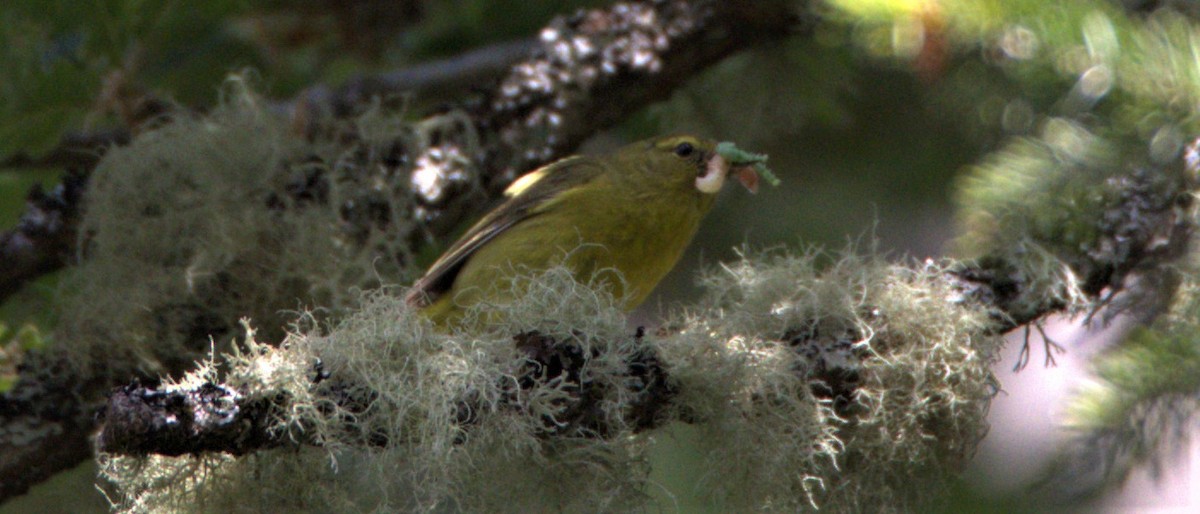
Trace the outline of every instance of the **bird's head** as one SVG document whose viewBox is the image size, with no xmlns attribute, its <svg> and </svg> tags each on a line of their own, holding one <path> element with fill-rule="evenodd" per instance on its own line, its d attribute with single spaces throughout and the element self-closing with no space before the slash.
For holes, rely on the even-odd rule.
<svg viewBox="0 0 1200 514">
<path fill-rule="evenodd" d="M 711 197 L 722 189 L 726 180 L 731 174 L 752 193 L 757 191 L 758 176 L 752 166 L 732 166 L 728 160 L 717 152 L 717 143 L 713 140 L 687 135 L 677 135 L 657 138 L 630 145 L 620 152 L 631 171 L 636 170 L 642 179 L 671 189 L 692 191 L 703 197 Z"/>
</svg>

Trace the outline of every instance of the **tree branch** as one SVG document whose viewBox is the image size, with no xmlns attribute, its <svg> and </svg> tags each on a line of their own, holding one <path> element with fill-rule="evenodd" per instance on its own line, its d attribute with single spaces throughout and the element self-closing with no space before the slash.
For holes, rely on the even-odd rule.
<svg viewBox="0 0 1200 514">
<path fill-rule="evenodd" d="M 121 129 L 115 129 L 110 131 L 100 132 L 83 132 L 64 135 L 56 147 L 40 156 L 34 156 L 24 153 L 13 154 L 0 162 L 0 168 L 57 168 L 92 169 L 109 146 L 128 144 L 130 138 L 129 131 Z"/>
<path fill-rule="evenodd" d="M 214 449 L 209 443 L 235 425 L 247 430 L 269 428 L 269 413 L 287 411 L 289 398 L 276 395 L 274 407 L 263 407 L 261 398 L 245 398 L 245 392 L 229 391 L 215 397 L 206 394 L 223 386 L 206 384 L 194 390 L 161 392 L 137 388 L 124 390 L 110 399 L 98 450 L 130 455 L 198 453 L 215 450 L 241 454 L 251 449 L 240 441 L 261 441 L 266 449 L 282 443 L 268 432 L 239 433 L 236 446 Z M 526 390 L 549 383 L 570 383 L 553 422 L 546 425 L 545 436 L 552 437 L 564 432 L 600 437 L 619 432 L 618 427 L 608 426 L 609 420 L 622 420 L 640 431 L 659 427 L 670 421 L 703 422 L 673 405 L 680 392 L 668 369 L 647 344 L 627 361 L 621 382 L 629 387 L 624 394 L 637 400 L 620 406 L 620 415 L 605 411 L 615 405 L 585 377 L 588 361 L 598 356 L 573 345 L 533 333 L 515 336 L 515 345 L 527 355 L 526 366 L 515 374 L 517 387 Z M 1121 245 L 1123 258 L 1115 262 L 1097 257 L 1076 260 L 1076 274 L 1085 278 L 1089 296 L 1122 289 L 1127 277 L 1137 272 L 1171 266 L 1186 251 L 1194 231 L 1190 217 L 1196 173 L 1174 173 L 1182 182 L 1165 197 L 1145 185 L 1163 177 L 1136 170 L 1130 173 L 1121 199 L 1104 218 L 1111 221 L 1098 246 Z M 984 258 L 975 263 L 959 263 L 943 276 L 958 294 L 946 301 L 965 309 L 985 308 L 994 323 L 984 331 L 997 335 L 1067 307 L 1063 291 L 1047 291 L 1025 281 L 1014 263 L 997 258 Z M 831 402 L 836 410 L 851 409 L 856 370 L 830 360 L 816 359 L 812 393 Z M 780 338 L 796 352 L 829 347 L 828 334 L 780 334 Z M 369 404 L 339 388 L 319 390 L 333 403 L 350 407 Z M 192 412 L 237 412 L 235 416 L 180 416 L 169 406 L 187 404 Z M 480 412 L 469 391 L 462 391 L 459 412 Z M 184 430 L 160 430 L 176 419 L 199 419 Z M 520 399 L 528 396 L 513 392 L 501 408 L 525 409 Z M 129 404 L 154 403 L 162 407 L 125 412 Z M 865 357 L 849 349 L 844 357 L 852 362 Z M 468 413 L 457 421 L 468 428 L 473 419 Z M 302 437 L 292 439 L 289 444 L 314 444 Z M 861 335 L 851 334 L 840 339 L 859 340 Z M 886 348 L 887 340 L 872 342 Z M 149 399 L 127 398 L 131 394 Z M 767 397 L 765 391 L 751 394 Z"/>
<path fill-rule="evenodd" d="M 447 59 L 418 64 L 406 69 L 375 75 L 354 78 L 338 86 L 318 85 L 308 88 L 292 100 L 275 106 L 275 110 L 297 116 L 296 111 L 320 110 L 338 118 L 350 117 L 361 113 L 364 108 L 369 107 L 372 98 L 388 99 L 395 96 L 410 95 L 417 98 L 444 97 L 449 93 L 491 84 L 498 79 L 516 63 L 526 58 L 539 47 L 537 40 L 532 38 L 501 43 L 472 50 Z"/>
<path fill-rule="evenodd" d="M 71 468 L 92 457 L 93 452 L 89 436 L 92 426 L 92 414 L 97 405 L 81 403 L 81 398 L 94 395 L 89 384 L 70 381 L 71 372 L 63 366 L 57 366 L 45 359 L 38 359 L 23 364 L 20 370 L 21 380 L 14 388 L 0 397 L 0 499 L 6 499 L 23 493 L 31 486 L 61 471 Z"/>
<path fill-rule="evenodd" d="M 135 384 L 114 390 L 103 412 L 101 430 L 96 440 L 96 450 L 121 455 L 178 455 L 220 452 L 239 455 L 276 447 L 319 444 L 305 427 L 284 433 L 274 426 L 291 405 L 291 399 L 282 394 L 266 397 L 250 395 L 210 381 L 190 389 L 158 390 Z M 598 352 L 533 332 L 516 335 L 513 343 L 526 357 L 523 365 L 514 374 L 516 380 L 503 380 L 500 385 L 505 392 L 500 410 L 529 411 L 527 392 L 550 383 L 565 383 L 570 395 L 556 400 L 558 413 L 542 424 L 544 438 L 573 433 L 605 438 L 617 430 L 606 421 L 613 419 L 600 403 L 607 395 L 606 386 L 588 378 L 584 370 L 589 360 L 598 357 Z M 636 432 L 656 428 L 669 420 L 665 413 L 676 393 L 660 360 L 648 348 L 632 355 L 621 382 L 628 386 L 627 396 L 634 399 L 624 405 L 626 419 L 633 419 Z M 317 364 L 312 385 L 328 403 L 356 418 L 369 408 L 372 392 L 327 375 Z M 484 407 L 471 391 L 464 391 L 457 402 L 458 424 L 468 429 L 476 424 Z M 371 434 L 362 439 L 372 446 L 396 444 L 385 435 Z M 634 338 L 641 340 L 645 333 L 639 328 Z M 353 430 L 349 420 L 344 429 Z"/>
<path fill-rule="evenodd" d="M 787 35 L 793 28 L 792 6 L 785 2 L 672 1 L 622 3 L 554 22 L 531 57 L 513 66 L 498 88 L 467 106 L 470 126 L 460 128 L 480 135 L 481 149 L 473 158 L 491 195 L 496 195 L 518 170 L 568 154 L 588 135 L 612 124 L 665 95 L 699 71 L 737 50 Z M 0 502 L 55 474 L 89 458 L 85 440 L 95 426 L 91 412 L 104 404 L 103 395 L 116 384 L 92 383 L 70 395 L 60 385 L 80 381 L 67 369 L 52 380 L 26 367 L 14 389 L 0 397 L 0 477 L 4 477 Z M 35 277 L 59 269 L 76 250 L 75 225 L 84 187 L 81 183 L 62 187 L 62 203 L 48 212 L 61 222 L 49 229 L 43 220 L 47 207 L 32 209 L 26 218 L 33 220 L 28 231 L 19 228 L 2 235 L 5 262 L 29 263 L 0 269 L 0 300 Z M 160 396 L 135 388 L 117 395 L 120 407 L 107 415 L 106 445 L 128 440 L 123 430 L 170 434 L 171 421 L 151 422 L 146 415 L 182 405 L 170 395 Z M 447 230 L 453 223 L 479 208 L 480 202 L 465 195 L 436 206 L 441 221 L 433 230 Z M 340 98 L 317 99 L 339 106 L 352 97 L 366 104 L 372 98 L 355 96 L 364 90 L 378 95 L 387 90 L 347 85 Z M 191 412 L 225 412 L 201 407 L 206 402 L 218 402 L 227 391 L 212 389 L 197 395 Z M 276 444 L 271 435 L 252 433 L 265 425 L 251 423 L 245 444 Z M 244 398 L 233 403 L 237 411 L 231 417 L 266 415 Z M 208 441 L 207 451 L 219 446 L 228 451 L 228 439 L 215 435 L 193 434 Z M 293 116 L 309 126 L 304 114 L 313 110 L 311 98 L 297 104 Z M 60 415 L 30 408 L 40 404 L 56 405 Z M 156 440 L 150 439 L 140 451 L 161 451 Z M 28 438 L 29 433 L 55 436 Z M 400 79 L 392 77 L 392 85 L 402 86 Z M 180 373 L 184 369 L 167 369 L 167 373 Z M 190 451 L 175 445 L 175 452 Z"/>
<path fill-rule="evenodd" d="M 326 109 L 338 117 L 353 116 L 368 107 L 372 98 L 411 95 L 419 98 L 442 97 L 469 89 L 481 89 L 497 80 L 517 62 L 526 57 L 538 46 L 536 39 L 522 39 L 482 47 L 445 59 L 416 64 L 411 67 L 386 73 L 356 77 L 336 86 L 321 84 L 307 88 L 294 98 L 273 105 L 273 111 L 289 114 L 298 109 Z M 91 170 L 109 147 L 127 144 L 131 139 L 130 129 L 118 128 L 104 131 L 69 133 L 52 149 L 40 155 L 18 153 L 0 160 L 0 168 L 73 168 Z M 150 115 L 162 115 L 167 107 L 161 99 L 151 99 L 157 108 Z M 130 121 L 149 121 L 143 118 Z"/>
<path fill-rule="evenodd" d="M 65 174 L 61 183 L 47 194 L 37 185 L 31 190 L 26 201 L 26 210 L 15 229 L 0 235 L 0 262 L 5 263 L 0 275 L 0 303 L 20 289 L 23 284 L 40 276 L 54 271 L 65 265 L 74 254 L 76 239 L 76 227 L 81 215 L 81 203 L 87 180 L 85 173 L 72 171 Z"/>
<path fill-rule="evenodd" d="M 1094 298 L 1104 297 L 1101 307 L 1124 289 L 1131 275 L 1168 267 L 1187 253 L 1195 228 L 1191 217 L 1199 160 L 1193 156 L 1200 155 L 1200 138 L 1189 147 L 1188 156 L 1174 165 L 1188 167 L 1183 171 L 1173 171 L 1168 175 L 1180 182 L 1167 189 L 1176 195 L 1165 195 L 1153 186 L 1163 180 L 1163 175 L 1152 170 L 1134 169 L 1122 178 L 1123 198 L 1100 217 L 1098 238 L 1093 246 L 1099 250 L 1071 256 L 1072 270 L 1079 278 L 1082 293 Z M 957 267 L 948 278 L 966 299 L 988 307 L 996 324 L 995 330 L 1002 333 L 1064 309 L 1070 293 L 1063 290 L 1047 291 L 1028 285 L 1015 263 L 993 255 Z"/>
<path fill-rule="evenodd" d="M 282 399 L 247 398 L 228 388 L 213 384 L 206 384 L 194 391 L 159 391 L 138 385 L 132 385 L 112 391 L 104 414 L 109 417 L 97 437 L 97 447 L 119 448 L 125 452 L 145 454 L 152 451 L 159 454 L 175 456 L 198 452 L 222 452 L 238 455 L 284 444 L 287 440 L 269 429 L 281 413 L 277 408 L 287 402 Z"/>
</svg>

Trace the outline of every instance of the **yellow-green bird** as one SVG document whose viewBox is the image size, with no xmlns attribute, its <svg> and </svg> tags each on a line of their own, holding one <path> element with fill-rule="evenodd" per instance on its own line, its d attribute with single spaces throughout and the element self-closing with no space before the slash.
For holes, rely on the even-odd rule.
<svg viewBox="0 0 1200 514">
<path fill-rule="evenodd" d="M 501 293 L 497 287 L 516 275 L 540 271 L 562 263 L 582 282 L 604 281 L 627 311 L 639 305 L 680 258 L 731 171 L 750 191 L 756 191 L 758 176 L 750 165 L 733 163 L 719 152 L 715 141 L 689 136 L 673 136 L 640 141 L 604 157 L 575 156 L 562 159 L 520 177 L 504 192 L 509 199 L 482 218 L 440 257 L 412 288 L 405 299 L 441 327 L 455 325 L 469 306 Z M 603 274 L 616 271 L 611 280 Z"/>
</svg>

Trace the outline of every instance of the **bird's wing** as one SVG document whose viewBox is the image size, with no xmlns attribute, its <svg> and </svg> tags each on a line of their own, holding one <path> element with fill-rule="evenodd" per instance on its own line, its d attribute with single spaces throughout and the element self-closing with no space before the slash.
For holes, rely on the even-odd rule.
<svg viewBox="0 0 1200 514">
<path fill-rule="evenodd" d="M 432 303 L 451 289 L 456 278 L 464 266 L 475 252 L 497 236 L 522 221 L 542 213 L 545 207 L 561 193 L 593 180 L 603 172 L 603 165 L 595 158 L 575 156 L 557 161 L 522 176 L 505 193 L 512 197 L 489 213 L 473 226 L 432 265 L 423 277 L 416 282 L 404 298 L 409 306 L 423 307 Z"/>
</svg>

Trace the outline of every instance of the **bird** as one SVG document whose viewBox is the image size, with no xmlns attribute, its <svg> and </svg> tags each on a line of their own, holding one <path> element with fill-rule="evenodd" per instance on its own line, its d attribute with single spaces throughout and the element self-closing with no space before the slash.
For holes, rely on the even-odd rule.
<svg viewBox="0 0 1200 514">
<path fill-rule="evenodd" d="M 504 191 L 506 200 L 482 217 L 437 259 L 407 293 L 404 301 L 444 329 L 459 325 L 469 307 L 500 294 L 516 295 L 497 286 L 520 274 L 538 273 L 557 265 L 566 266 L 577 281 L 607 286 L 620 306 L 627 311 L 639 306 L 682 256 L 731 172 L 751 193 L 757 190 L 758 176 L 750 162 L 731 162 L 712 140 L 689 135 L 672 135 L 635 142 L 607 155 L 566 157 L 521 176 Z"/>
</svg>

